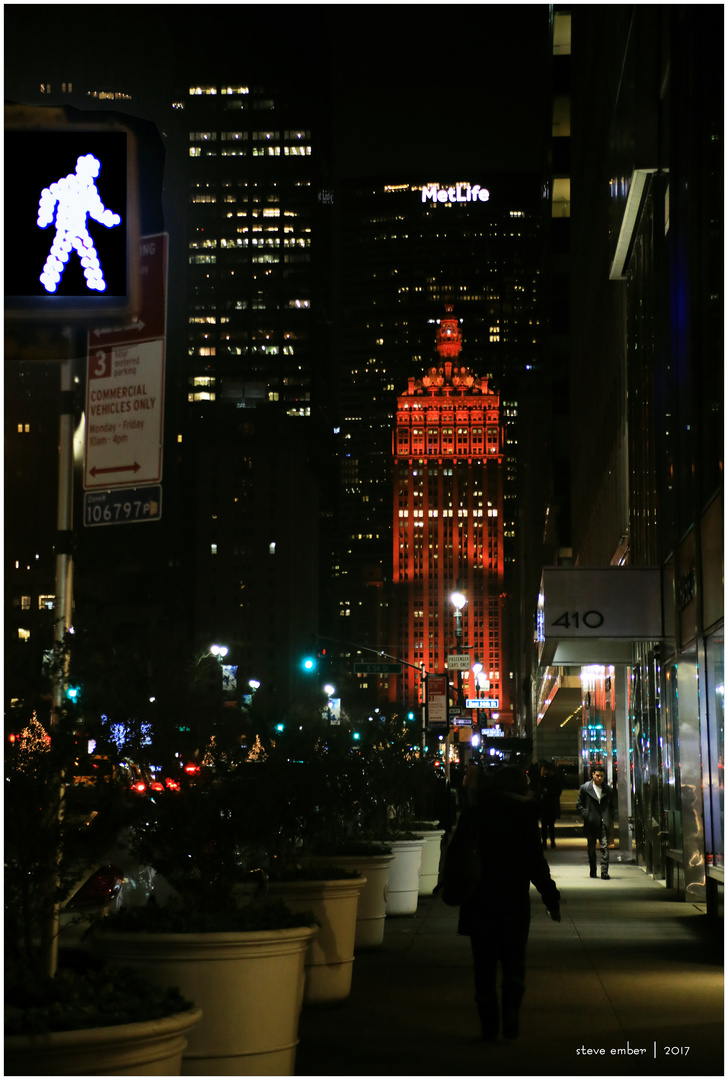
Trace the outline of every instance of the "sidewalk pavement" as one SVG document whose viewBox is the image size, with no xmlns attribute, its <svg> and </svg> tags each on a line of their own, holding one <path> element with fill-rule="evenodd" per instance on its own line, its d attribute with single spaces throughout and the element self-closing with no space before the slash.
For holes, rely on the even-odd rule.
<svg viewBox="0 0 728 1080">
<path fill-rule="evenodd" d="M 474 1000 L 469 939 L 456 934 L 458 909 L 446 907 L 438 897 L 421 897 L 415 916 L 387 917 L 383 947 L 355 954 L 351 996 L 343 1003 L 330 1009 L 304 1008 L 300 1018 L 296 1076 L 428 1076 L 724 1076 L 723 929 L 710 926 L 703 906 L 679 901 L 635 865 L 617 862 L 619 851 L 611 852 L 610 880 L 589 879 L 584 839 L 557 837 L 557 847 L 545 853 L 562 896 L 562 922 L 550 920 L 538 894 L 532 887 L 532 921 L 527 957 L 526 992 L 521 1013 L 521 1036 L 515 1040 L 481 1041 Z"/>
</svg>

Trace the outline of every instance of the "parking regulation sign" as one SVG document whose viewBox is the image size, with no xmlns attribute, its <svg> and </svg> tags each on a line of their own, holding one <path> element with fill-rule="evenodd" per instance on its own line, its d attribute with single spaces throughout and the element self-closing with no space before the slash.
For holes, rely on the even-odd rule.
<svg viewBox="0 0 728 1080">
<path fill-rule="evenodd" d="M 155 484 L 161 480 L 164 376 L 164 340 L 157 340 L 134 345 L 94 349 L 89 357 L 86 415 L 86 446 L 84 488 L 89 489 Z"/>
<path fill-rule="evenodd" d="M 136 488 L 160 483 L 162 478 L 166 321 L 167 235 L 160 234 L 142 238 L 138 254 L 142 284 L 141 305 L 139 316 L 120 327 L 103 327 L 90 331 L 88 337 L 88 375 L 87 379 L 84 487 L 86 491 L 122 488 Z"/>
</svg>

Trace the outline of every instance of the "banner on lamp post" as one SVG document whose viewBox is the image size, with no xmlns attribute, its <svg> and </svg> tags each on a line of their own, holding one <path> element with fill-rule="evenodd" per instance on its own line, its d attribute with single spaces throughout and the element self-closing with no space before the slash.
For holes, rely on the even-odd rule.
<svg viewBox="0 0 728 1080">
<path fill-rule="evenodd" d="M 428 675 L 426 680 L 427 692 L 427 725 L 430 730 L 448 730 L 448 680 L 446 675 Z"/>
</svg>

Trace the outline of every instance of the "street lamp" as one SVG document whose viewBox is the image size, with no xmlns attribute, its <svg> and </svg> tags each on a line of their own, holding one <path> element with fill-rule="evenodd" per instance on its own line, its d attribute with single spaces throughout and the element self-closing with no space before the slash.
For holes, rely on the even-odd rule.
<svg viewBox="0 0 728 1080">
<path fill-rule="evenodd" d="M 456 591 L 451 594 L 450 598 L 451 602 L 456 609 L 458 617 L 467 602 L 467 599 L 464 594 L 458 591 Z"/>
<path fill-rule="evenodd" d="M 210 654 L 218 659 L 221 681 L 221 689 L 224 694 L 225 688 L 225 675 L 223 661 L 229 650 L 227 646 L 214 644 L 210 648 Z"/>
<path fill-rule="evenodd" d="M 459 655 L 462 650 L 462 610 L 468 600 L 463 593 L 457 590 L 450 594 L 450 601 L 455 609 L 455 627 L 456 651 Z M 445 773 L 448 790 L 448 800 L 449 798 L 450 772 L 450 743 L 451 733 L 449 715 L 448 717 L 445 745 Z M 462 691 L 462 672 L 458 668 L 456 681 L 457 695 L 457 708 L 461 710 L 464 706 Z"/>
<path fill-rule="evenodd" d="M 456 648 L 457 652 L 461 653 L 463 636 L 462 627 L 462 610 L 467 602 L 467 598 L 460 591 L 455 591 L 450 596 L 450 600 L 455 609 L 455 626 Z M 458 707 L 463 707 L 462 686 L 462 672 L 458 669 L 457 675 Z"/>
<path fill-rule="evenodd" d="M 336 690 L 332 684 L 326 683 L 322 689 L 326 696 L 326 718 L 330 724 L 340 724 L 340 702 L 335 700 Z"/>
</svg>

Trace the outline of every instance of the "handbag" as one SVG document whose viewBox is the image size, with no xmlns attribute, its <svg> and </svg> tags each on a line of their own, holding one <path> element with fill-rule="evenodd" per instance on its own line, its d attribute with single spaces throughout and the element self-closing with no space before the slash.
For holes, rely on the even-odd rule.
<svg viewBox="0 0 728 1080">
<path fill-rule="evenodd" d="M 482 866 L 476 814 L 466 811 L 461 816 L 455 834 L 446 851 L 443 867 L 443 878 L 440 891 L 443 902 L 449 906 L 459 906 L 473 898 L 477 887 L 482 878 Z"/>
</svg>

